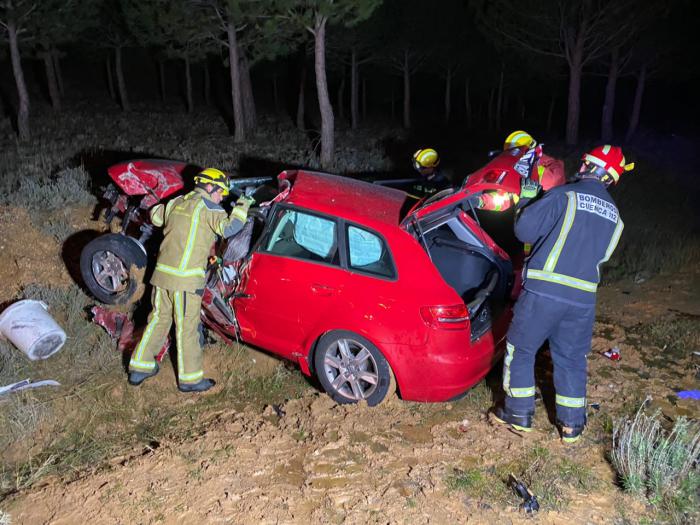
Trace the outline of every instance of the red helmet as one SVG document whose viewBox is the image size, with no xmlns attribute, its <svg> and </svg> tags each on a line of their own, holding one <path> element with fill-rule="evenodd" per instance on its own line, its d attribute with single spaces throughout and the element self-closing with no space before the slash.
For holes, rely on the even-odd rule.
<svg viewBox="0 0 700 525">
<path fill-rule="evenodd" d="M 603 182 L 607 184 L 618 182 L 621 174 L 626 171 L 631 171 L 634 167 L 634 163 L 626 163 L 625 158 L 620 147 L 608 145 L 604 145 L 595 148 L 582 156 L 585 166 Z"/>
</svg>

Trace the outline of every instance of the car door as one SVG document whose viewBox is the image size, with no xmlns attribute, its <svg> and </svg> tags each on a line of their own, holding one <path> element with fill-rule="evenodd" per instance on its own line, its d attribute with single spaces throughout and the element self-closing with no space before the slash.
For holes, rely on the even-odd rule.
<svg viewBox="0 0 700 525">
<path fill-rule="evenodd" d="M 242 278 L 234 304 L 243 340 L 287 357 L 297 357 L 306 353 L 305 342 L 308 336 L 307 329 L 326 312 L 332 309 L 336 301 L 342 296 L 346 275 L 340 264 L 339 224 L 335 218 L 288 206 L 280 206 L 274 209 L 269 228 L 242 272 Z"/>
</svg>

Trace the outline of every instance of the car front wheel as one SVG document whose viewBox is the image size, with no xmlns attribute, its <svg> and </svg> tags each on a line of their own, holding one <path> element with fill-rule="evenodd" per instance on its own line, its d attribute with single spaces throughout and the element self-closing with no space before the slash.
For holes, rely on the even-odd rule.
<svg viewBox="0 0 700 525">
<path fill-rule="evenodd" d="M 365 338 L 350 331 L 335 331 L 324 335 L 319 341 L 314 357 L 314 366 L 318 379 L 327 393 L 337 402 L 342 404 L 355 403 L 364 400 L 371 406 L 376 406 L 392 396 L 396 389 L 396 382 L 390 366 L 377 347 Z"/>
</svg>

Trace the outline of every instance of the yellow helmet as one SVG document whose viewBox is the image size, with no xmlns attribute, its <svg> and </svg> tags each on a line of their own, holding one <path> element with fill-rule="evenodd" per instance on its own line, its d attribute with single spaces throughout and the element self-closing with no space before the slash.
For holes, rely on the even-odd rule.
<svg viewBox="0 0 700 525">
<path fill-rule="evenodd" d="M 529 148 L 535 147 L 537 144 L 536 140 L 529 134 L 521 129 L 510 134 L 505 140 L 504 146 L 504 150 L 508 150 L 513 148 L 526 146 Z"/>
<path fill-rule="evenodd" d="M 434 168 L 439 164 L 440 160 L 437 151 L 431 148 L 427 148 L 425 149 L 420 149 L 414 153 L 413 158 L 413 164 L 415 169 L 418 170 L 422 168 Z"/>
<path fill-rule="evenodd" d="M 229 176 L 219 169 L 213 168 L 206 168 L 197 175 L 194 178 L 195 183 L 203 185 L 210 184 L 222 189 L 223 196 L 229 196 Z"/>
</svg>

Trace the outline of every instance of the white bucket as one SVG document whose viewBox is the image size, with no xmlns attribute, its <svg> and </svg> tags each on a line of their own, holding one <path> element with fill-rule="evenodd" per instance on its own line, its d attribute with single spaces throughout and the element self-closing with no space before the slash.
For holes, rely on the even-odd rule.
<svg viewBox="0 0 700 525">
<path fill-rule="evenodd" d="M 0 332 L 32 360 L 45 359 L 57 352 L 64 344 L 66 340 L 66 334 L 47 311 L 48 307 L 44 302 L 33 300 L 22 300 L 7 307 L 0 316 Z"/>
</svg>

